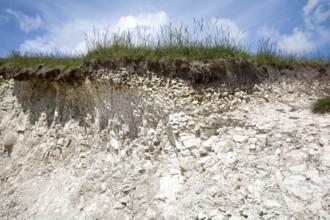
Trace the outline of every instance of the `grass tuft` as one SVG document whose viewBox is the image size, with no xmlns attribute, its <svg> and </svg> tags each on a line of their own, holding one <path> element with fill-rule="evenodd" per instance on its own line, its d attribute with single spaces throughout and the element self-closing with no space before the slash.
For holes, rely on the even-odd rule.
<svg viewBox="0 0 330 220">
<path fill-rule="evenodd" d="M 319 113 L 323 114 L 326 113 L 330 113 L 330 96 L 327 96 L 327 97 L 320 99 L 315 102 L 312 107 L 312 111 L 315 113 Z"/>
<path fill-rule="evenodd" d="M 109 30 L 101 31 L 94 30 L 93 35 L 85 37 L 88 50 L 87 57 L 89 59 L 107 58 L 118 59 L 129 57 L 163 58 L 168 59 L 184 58 L 189 59 L 214 59 L 230 57 L 243 58 L 251 57 L 247 50 L 241 46 L 241 44 L 231 38 L 229 31 L 217 26 L 216 23 L 212 26 L 205 25 L 202 21 L 195 20 L 195 25 L 192 30 L 186 25 L 182 24 L 178 27 L 175 27 L 170 24 L 165 26 L 161 26 L 157 32 L 153 29 L 149 27 L 138 27 L 132 30 L 109 32 Z"/>
<path fill-rule="evenodd" d="M 259 42 L 258 48 L 254 58 L 255 61 L 260 64 L 270 64 L 285 65 L 289 65 L 299 61 L 298 55 L 290 53 L 287 53 L 279 49 L 278 50 L 277 44 L 276 42 L 272 42 L 269 38 L 267 39 L 261 39 Z"/>
</svg>

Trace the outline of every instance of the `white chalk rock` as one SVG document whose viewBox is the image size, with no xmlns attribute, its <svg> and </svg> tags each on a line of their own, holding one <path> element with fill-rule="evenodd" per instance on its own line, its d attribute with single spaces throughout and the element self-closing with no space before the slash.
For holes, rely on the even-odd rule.
<svg viewBox="0 0 330 220">
<path fill-rule="evenodd" d="M 249 140 L 248 136 L 242 135 L 233 135 L 233 140 L 238 143 L 243 143 L 247 142 L 248 138 Z"/>
</svg>

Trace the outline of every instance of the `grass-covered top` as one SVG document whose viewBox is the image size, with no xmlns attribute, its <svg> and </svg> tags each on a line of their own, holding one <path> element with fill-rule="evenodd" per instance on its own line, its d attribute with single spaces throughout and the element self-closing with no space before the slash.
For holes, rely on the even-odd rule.
<svg viewBox="0 0 330 220">
<path fill-rule="evenodd" d="M 195 25 L 192 29 L 183 24 L 179 27 L 175 27 L 171 25 L 159 27 L 159 32 L 147 27 L 138 27 L 134 30 L 124 31 L 119 30 L 114 32 L 94 30 L 93 34 L 86 37 L 87 54 L 66 55 L 44 52 L 13 52 L 5 58 L 0 58 L 0 66 L 6 63 L 12 63 L 19 68 L 33 67 L 39 64 L 45 64 L 50 67 L 59 67 L 64 71 L 69 68 L 78 65 L 87 60 L 96 59 L 117 59 L 142 57 L 150 59 L 169 59 L 169 60 L 181 58 L 192 60 L 212 60 L 224 58 L 225 59 L 243 59 L 252 61 L 261 64 L 268 64 L 285 65 L 299 62 L 326 65 L 330 64 L 330 56 L 299 56 L 295 54 L 289 54 L 278 49 L 275 42 L 272 42 L 268 39 L 261 39 L 256 49 L 252 49 L 236 39 L 233 39 L 228 31 L 220 27 L 215 24 L 211 27 L 203 23 L 203 20 L 195 21 Z"/>
</svg>

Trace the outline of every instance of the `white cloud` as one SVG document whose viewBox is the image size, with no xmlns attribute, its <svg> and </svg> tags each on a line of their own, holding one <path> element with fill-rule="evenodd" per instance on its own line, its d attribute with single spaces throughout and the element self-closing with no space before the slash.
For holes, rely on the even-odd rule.
<svg viewBox="0 0 330 220">
<path fill-rule="evenodd" d="M 317 8 L 315 12 L 315 18 L 318 24 L 323 24 L 321 23 L 326 22 L 326 20 L 330 18 L 330 4 L 329 2 L 329 7 L 328 9 L 320 7 Z"/>
<path fill-rule="evenodd" d="M 24 43 L 20 45 L 20 50 L 25 51 L 38 51 L 49 52 L 53 51 L 56 47 L 55 43 L 50 39 L 46 36 L 39 36 L 32 40 L 28 40 L 24 41 Z"/>
<path fill-rule="evenodd" d="M 41 51 L 46 52 L 59 51 L 68 54 L 73 54 L 86 52 L 85 37 L 88 32 L 92 31 L 93 27 L 93 22 L 86 20 L 75 20 L 60 26 L 53 26 L 47 29 L 47 34 L 40 36 L 38 36 L 33 39 L 27 40 L 23 42 L 20 46 L 20 50 L 25 51 Z M 99 26 L 95 27 L 98 28 Z"/>
<path fill-rule="evenodd" d="M 94 35 L 94 30 L 104 33 L 108 31 L 117 31 L 119 27 L 122 30 L 134 28 L 140 26 L 158 27 L 167 23 L 168 21 L 167 14 L 164 12 L 154 12 L 156 13 L 142 14 L 135 16 L 129 16 L 121 17 L 116 24 L 111 27 L 108 26 L 107 21 L 112 21 L 111 17 L 96 18 L 93 20 L 88 20 L 80 18 L 65 23 L 61 25 L 54 26 L 54 24 L 50 25 L 45 25 L 47 32 L 45 35 L 36 37 L 32 39 L 24 41 L 20 46 L 20 50 L 25 51 L 45 51 L 43 52 L 59 51 L 67 54 L 86 53 L 87 51 L 86 40 L 86 36 L 93 37 Z"/>
<path fill-rule="evenodd" d="M 292 34 L 290 35 L 281 35 L 278 42 L 278 46 L 283 49 L 287 51 L 300 53 L 301 52 L 309 52 L 315 49 L 316 45 L 312 41 L 310 37 L 310 34 L 301 30 L 297 28 L 294 28 Z"/>
<path fill-rule="evenodd" d="M 320 27 L 325 28 L 330 29 L 329 25 L 325 25 L 330 23 L 330 1 L 326 0 L 309 0 L 303 9 L 304 15 L 304 19 L 305 25 L 307 29 L 317 31 Z"/>
<path fill-rule="evenodd" d="M 294 28 L 291 34 L 280 34 L 277 30 L 266 27 L 263 27 L 259 29 L 259 35 L 264 38 L 268 38 L 272 41 L 276 42 L 279 50 L 280 49 L 288 52 L 299 53 L 310 52 L 314 50 L 316 47 L 315 43 L 311 40 L 311 35 L 309 32 L 305 32 L 300 29 L 296 28 Z"/>
<path fill-rule="evenodd" d="M 304 22 L 302 27 L 298 28 L 298 27 L 293 28 L 291 34 L 280 34 L 277 30 L 266 27 L 261 27 L 259 30 L 259 35 L 262 37 L 271 39 L 273 41 L 277 42 L 277 46 L 281 49 L 290 52 L 298 53 L 309 52 L 315 51 L 318 47 L 321 47 L 330 43 L 330 26 L 328 25 L 330 21 L 330 0 L 308 0 L 307 4 L 302 8 L 303 14 Z"/>
<path fill-rule="evenodd" d="M 159 27 L 168 23 L 168 19 L 167 15 L 164 11 L 160 11 L 160 12 L 144 14 L 141 14 L 137 16 L 129 16 L 121 17 L 118 22 L 115 26 L 116 29 L 124 30 L 136 28 L 138 26 L 146 26 L 158 29 Z"/>
<path fill-rule="evenodd" d="M 117 23 L 115 24 L 113 29 L 117 32 L 128 31 L 132 34 L 133 38 L 131 40 L 133 44 L 145 44 L 152 43 L 157 39 L 157 35 L 159 35 L 162 27 L 167 24 L 168 24 L 169 20 L 167 14 L 163 11 L 153 13 L 141 14 L 137 16 L 127 16 L 121 17 Z"/>
<path fill-rule="evenodd" d="M 307 15 L 311 13 L 319 3 L 321 1 L 319 0 L 308 0 L 307 4 L 303 7 L 304 14 Z"/>
<path fill-rule="evenodd" d="M 321 47 L 330 44 L 330 25 L 329 27 L 330 19 L 330 1 L 328 0 L 308 0 L 307 4 L 303 7 L 305 29 L 311 32 L 313 32 L 313 36 L 318 42 L 318 46 Z"/>
<path fill-rule="evenodd" d="M 235 22 L 229 19 L 220 18 L 222 19 L 214 18 L 212 18 L 211 20 L 211 24 L 214 25 L 215 25 L 220 28 L 226 33 L 224 34 L 228 34 L 231 39 L 237 42 L 241 42 L 245 39 L 247 34 L 239 28 Z"/>
<path fill-rule="evenodd" d="M 40 28 L 43 22 L 42 21 L 42 20 L 38 14 L 36 17 L 31 17 L 24 14 L 18 11 L 16 11 L 11 9 L 7 9 L 4 11 L 9 14 L 14 16 L 17 20 L 19 24 L 21 30 L 27 33 L 31 31 Z"/>
</svg>

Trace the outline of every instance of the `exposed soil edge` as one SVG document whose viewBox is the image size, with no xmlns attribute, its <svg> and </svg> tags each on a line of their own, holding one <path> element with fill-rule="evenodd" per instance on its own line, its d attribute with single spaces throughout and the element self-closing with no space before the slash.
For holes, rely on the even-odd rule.
<svg viewBox="0 0 330 220">
<path fill-rule="evenodd" d="M 234 86 L 254 84 L 260 83 L 264 81 L 276 81 L 284 78 L 287 80 L 315 80 L 330 81 L 330 66 L 316 66 L 300 63 L 286 66 L 266 65 L 259 65 L 253 62 L 245 60 L 228 60 L 224 59 L 208 61 L 188 60 L 184 59 L 166 60 L 139 58 L 134 59 L 108 60 L 97 60 L 87 61 L 76 67 L 70 69 L 62 74 L 60 68 L 50 68 L 43 64 L 38 65 L 32 68 L 27 68 L 17 71 L 14 65 L 8 63 L 0 68 L 0 75 L 6 79 L 14 79 L 19 81 L 38 80 L 36 79 L 64 82 L 78 82 L 88 77 L 91 81 L 99 77 L 97 70 L 101 69 L 118 70 L 124 68 L 131 74 L 136 74 L 143 75 L 148 72 L 153 72 L 164 77 L 179 78 L 187 81 L 193 84 L 206 84 L 221 83 L 230 86 Z"/>
</svg>

